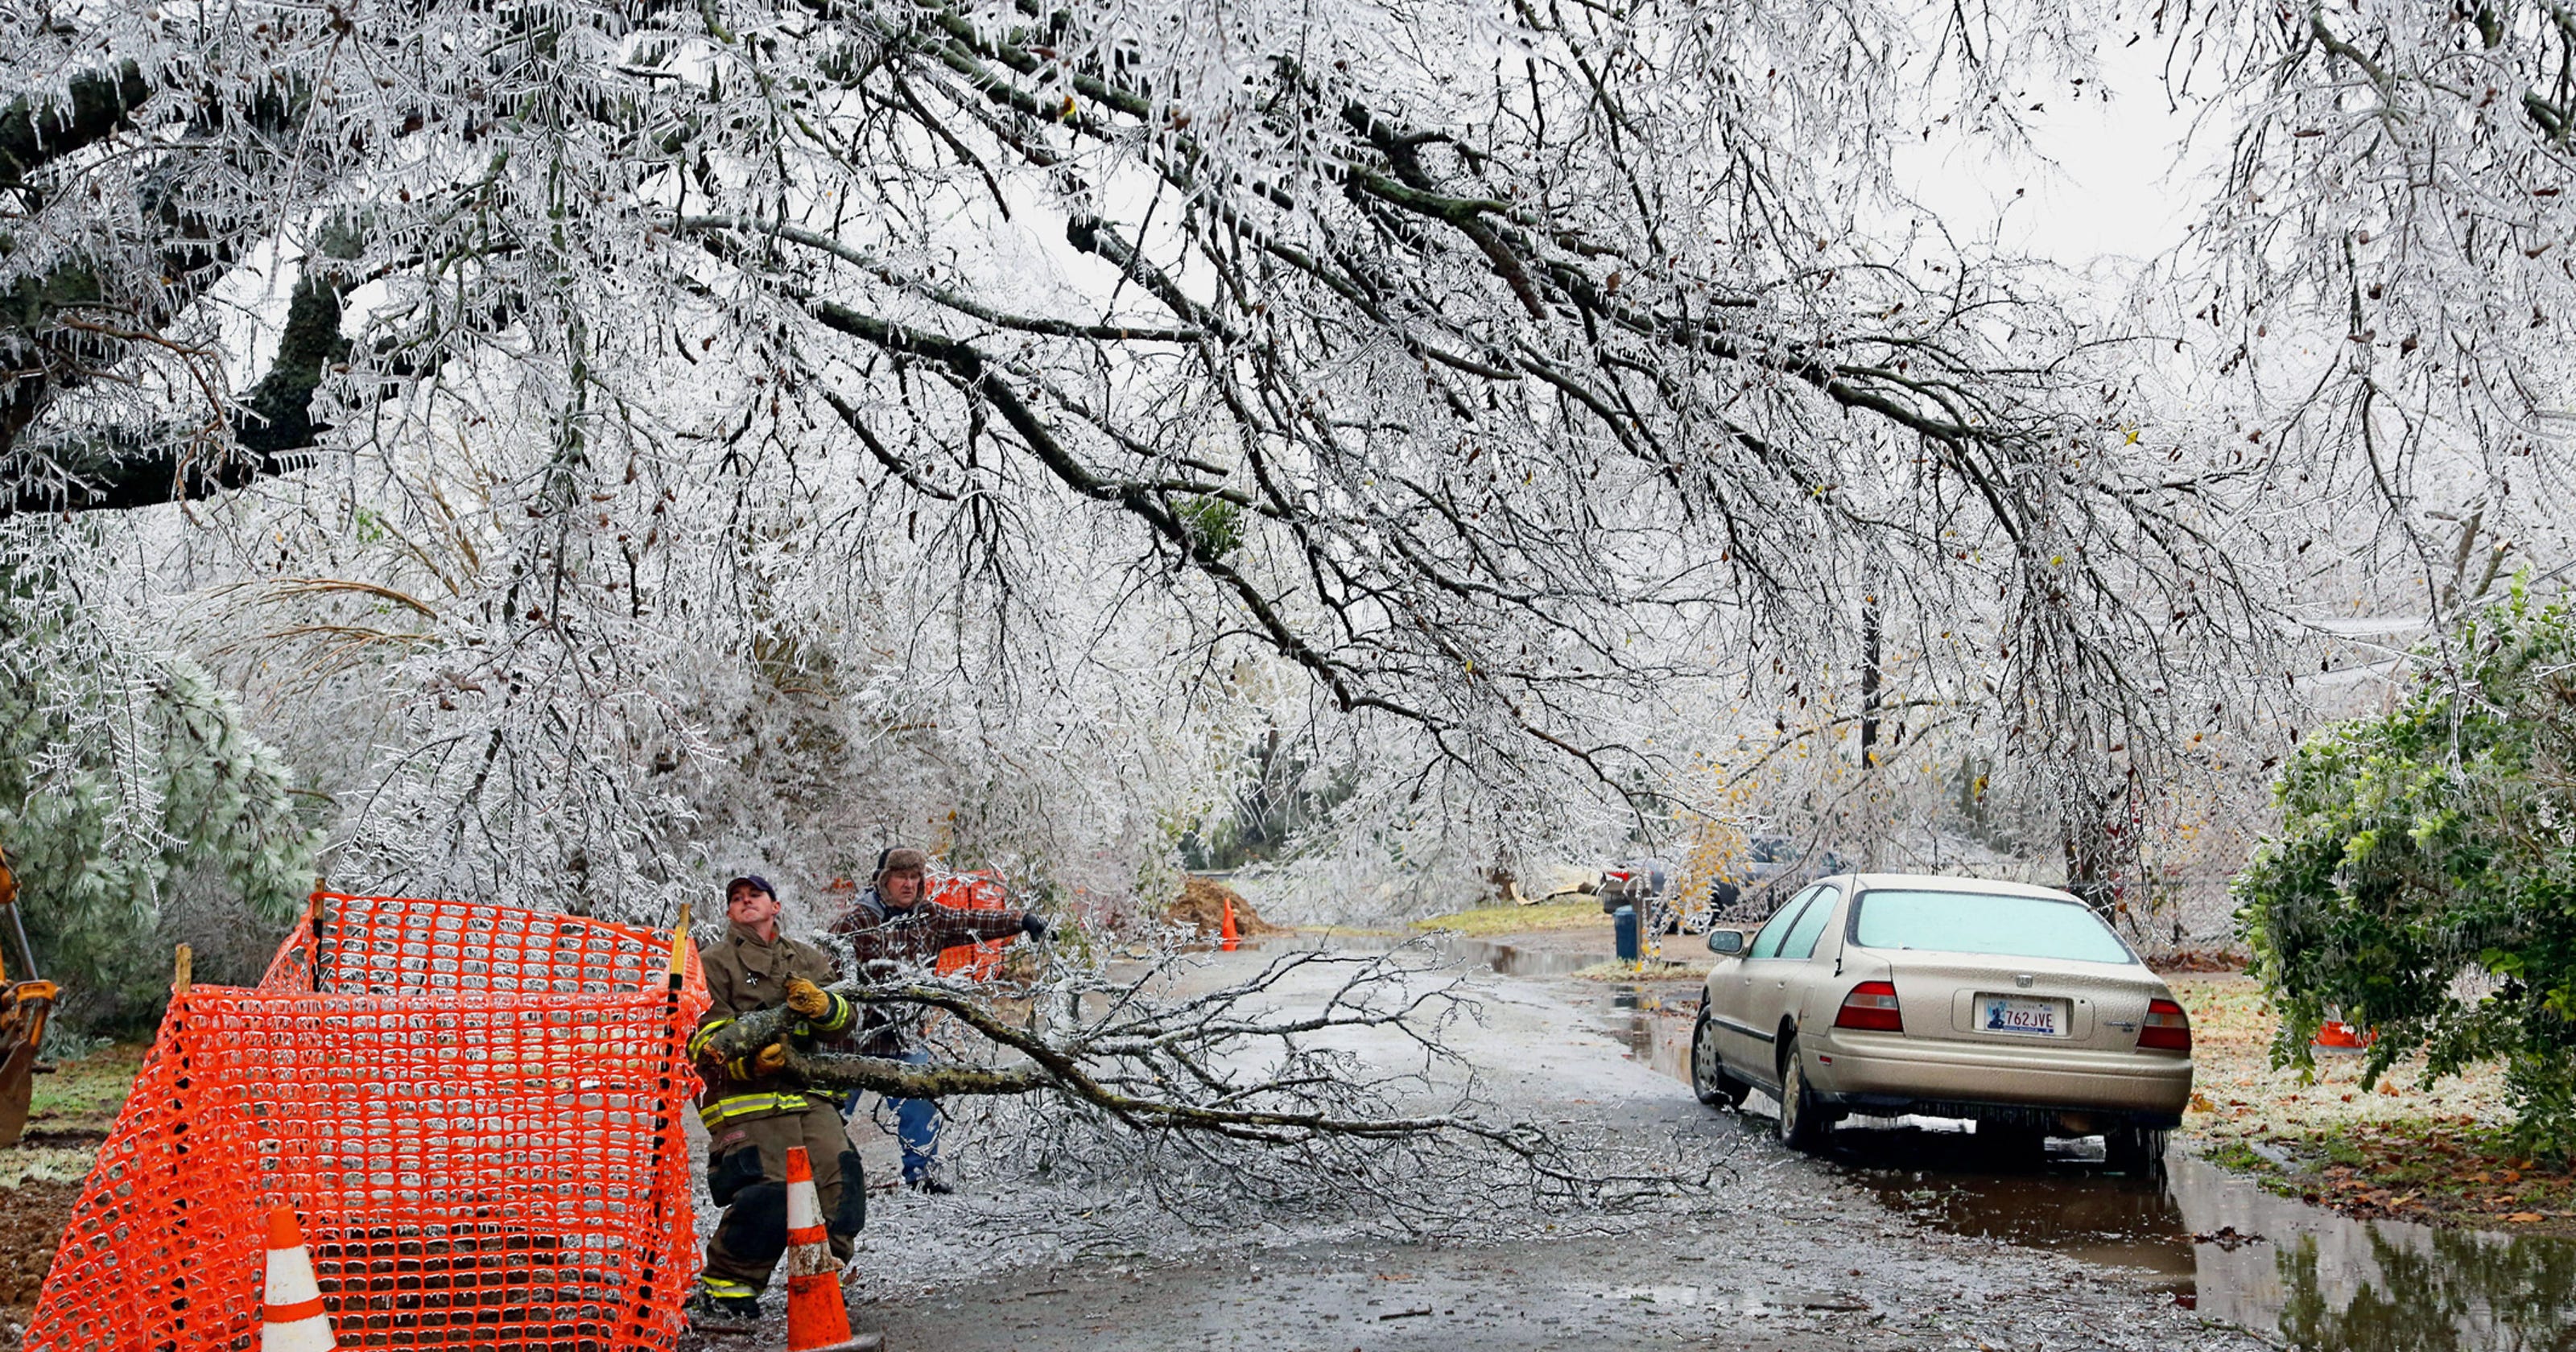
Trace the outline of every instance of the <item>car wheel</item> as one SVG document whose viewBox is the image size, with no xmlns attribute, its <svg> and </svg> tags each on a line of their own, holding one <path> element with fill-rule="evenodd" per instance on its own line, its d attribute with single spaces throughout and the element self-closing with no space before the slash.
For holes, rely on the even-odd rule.
<svg viewBox="0 0 2576 1352">
<path fill-rule="evenodd" d="M 1782 1040 L 1780 1082 L 1780 1105 L 1775 1134 L 1781 1143 L 1797 1150 L 1805 1151 L 1817 1148 L 1830 1124 L 1825 1111 L 1808 1085 L 1796 1041 L 1793 1037 Z"/>
<path fill-rule="evenodd" d="M 2128 1174 L 2150 1176 L 2161 1173 L 2164 1168 L 2167 1131 L 2150 1128 L 2129 1127 L 2113 1129 L 2104 1133 L 2105 1159 L 2109 1167 Z"/>
<path fill-rule="evenodd" d="M 1732 1075 L 1726 1068 L 1718 1052 L 1709 1016 L 1703 1008 L 1695 1025 L 1691 1055 L 1691 1080 L 1695 1095 L 1703 1104 L 1734 1109 L 1740 1108 L 1750 1091 L 1750 1084 Z"/>
</svg>

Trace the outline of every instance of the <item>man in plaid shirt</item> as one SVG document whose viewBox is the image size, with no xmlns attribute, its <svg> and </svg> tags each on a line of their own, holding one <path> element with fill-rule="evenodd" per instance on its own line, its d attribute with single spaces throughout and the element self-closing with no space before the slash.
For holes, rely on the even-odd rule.
<svg viewBox="0 0 2576 1352">
<path fill-rule="evenodd" d="M 1032 911 L 952 907 L 923 899 L 927 857 L 917 848 L 894 848 L 880 853 L 873 883 L 831 930 L 850 944 L 859 974 L 879 979 L 934 965 L 941 950 L 1017 934 L 1042 939 L 1047 927 Z M 926 1099 L 889 1099 L 896 1115 L 905 1184 L 925 1193 L 946 1194 L 954 1191 L 937 1166 L 937 1103 Z M 869 1006 L 856 1037 L 858 1054 L 925 1066 L 931 1059 L 923 1033 L 923 1011 Z M 855 1110 L 856 1094 L 844 1108 Z"/>
</svg>

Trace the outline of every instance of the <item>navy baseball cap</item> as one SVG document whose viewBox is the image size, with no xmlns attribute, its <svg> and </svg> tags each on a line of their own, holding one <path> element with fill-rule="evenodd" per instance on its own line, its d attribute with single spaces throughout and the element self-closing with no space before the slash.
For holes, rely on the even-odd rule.
<svg viewBox="0 0 2576 1352">
<path fill-rule="evenodd" d="M 732 879 L 726 885 L 724 893 L 728 901 L 735 890 L 746 886 L 776 898 L 777 893 L 766 879 L 757 875 L 744 875 Z"/>
</svg>

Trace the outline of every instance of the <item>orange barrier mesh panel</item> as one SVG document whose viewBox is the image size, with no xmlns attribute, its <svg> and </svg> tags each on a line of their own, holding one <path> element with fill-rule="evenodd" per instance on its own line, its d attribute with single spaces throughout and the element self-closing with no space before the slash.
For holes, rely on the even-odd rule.
<svg viewBox="0 0 2576 1352">
<path fill-rule="evenodd" d="M 925 879 L 924 896 L 928 901 L 962 909 L 1005 909 L 1008 897 L 998 875 L 990 872 L 973 873 L 936 875 Z M 933 966 L 938 975 L 962 974 L 972 979 L 989 978 L 999 967 L 1005 949 L 1012 941 L 1010 936 L 942 949 Z"/>
<path fill-rule="evenodd" d="M 173 998 L 155 1046 L 91 1172 L 25 1339 L 30 1352 L 250 1349 L 259 1344 L 266 1206 L 281 1201 L 296 1208 L 341 1348 L 667 1349 L 674 1344 L 698 1259 L 683 1116 L 698 1087 L 683 1045 L 707 1001 L 693 952 L 676 991 L 667 979 L 671 941 L 650 931 L 505 906 L 321 895 L 316 918 L 287 940 L 259 988 L 197 987 Z"/>
</svg>

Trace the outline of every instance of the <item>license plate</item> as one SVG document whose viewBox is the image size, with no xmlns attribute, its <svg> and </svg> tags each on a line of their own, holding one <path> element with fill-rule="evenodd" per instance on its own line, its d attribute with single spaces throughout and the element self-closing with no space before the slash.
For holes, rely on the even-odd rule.
<svg viewBox="0 0 2576 1352">
<path fill-rule="evenodd" d="M 1982 994 L 1978 997 L 1978 1031 L 2029 1036 L 2067 1037 L 2065 1004 L 2061 1001 Z"/>
</svg>

